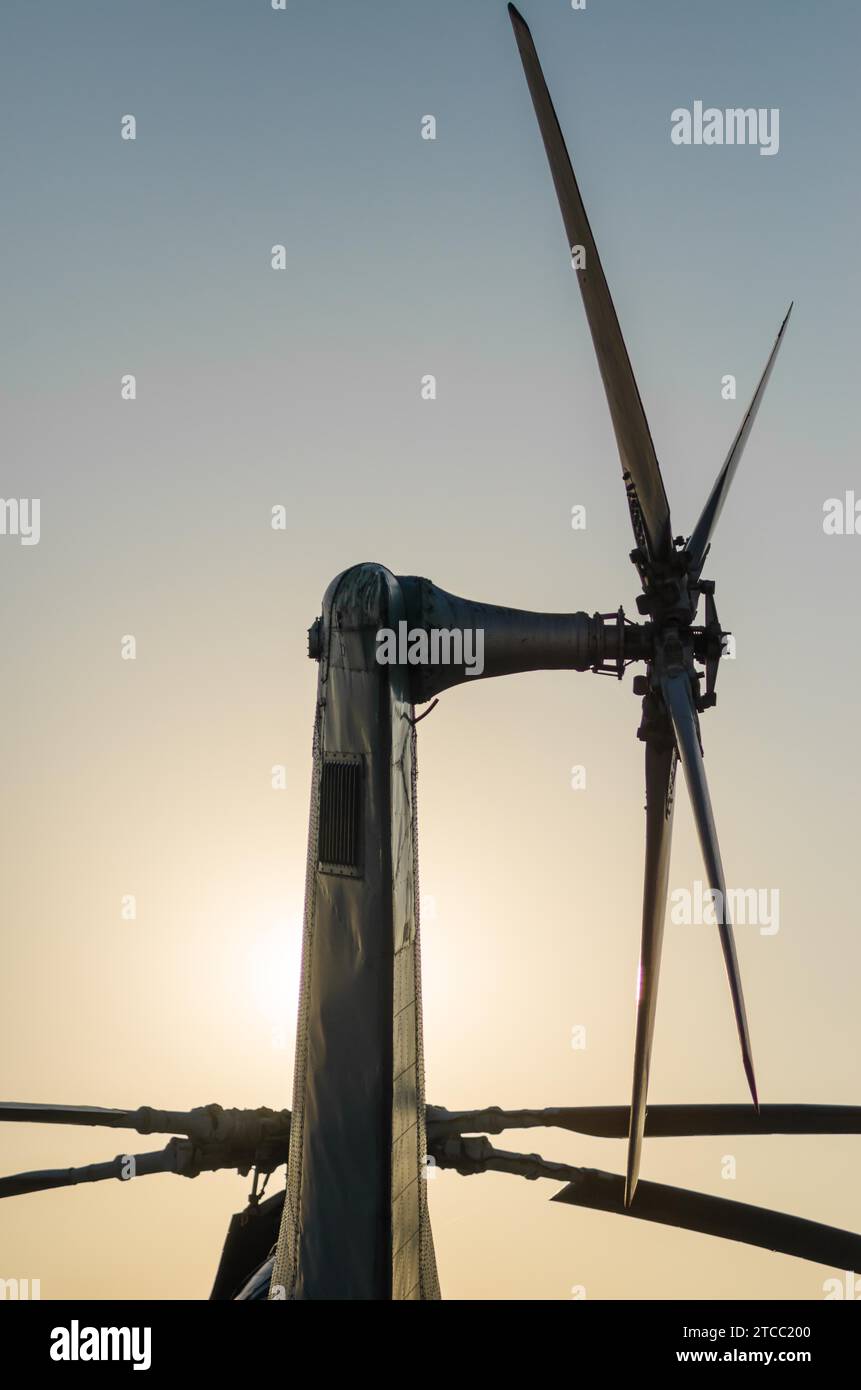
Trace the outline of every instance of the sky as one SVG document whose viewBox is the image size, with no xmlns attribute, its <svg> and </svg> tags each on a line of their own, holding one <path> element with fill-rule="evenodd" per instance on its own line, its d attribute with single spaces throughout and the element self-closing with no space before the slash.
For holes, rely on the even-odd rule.
<svg viewBox="0 0 861 1390">
<path fill-rule="evenodd" d="M 503 0 L 292 0 L 279 12 L 266 0 L 6 1 L 0 21 L 3 498 L 40 499 L 39 544 L 0 534 L 3 717 L 0 728 L 1 1099 L 119 1106 L 290 1105 L 316 672 L 305 639 L 331 577 L 368 559 L 474 599 L 547 611 L 636 609 L 630 528 L 609 416 L 528 92 Z M 861 536 L 823 531 L 825 504 L 861 487 L 857 412 L 858 234 L 855 116 L 861 14 L 840 0 L 650 0 L 524 0 L 634 365 L 679 533 L 690 533 L 792 299 L 793 319 L 708 560 L 721 618 L 737 642 L 703 726 L 707 768 L 729 884 L 779 892 L 779 931 L 740 925 L 736 935 L 763 1101 L 858 1103 L 857 691 L 861 669 L 856 633 Z M 454 688 L 418 730 L 427 1100 L 449 1108 L 627 1103 L 630 1085 L 642 881 L 643 768 L 631 685 L 554 671 Z M 554 1184 L 438 1173 L 429 1196 L 443 1294 L 455 1298 L 819 1298 L 832 1271 L 760 1250 L 549 1203 Z M 224 1174 L 108 1183 L 0 1203 L 0 1278 L 40 1278 L 43 1297 L 205 1298 L 230 1214 L 242 1208 L 248 1182 Z M 646 1140 L 641 1176 L 859 1229 L 858 1138 Z M 652 1102 L 743 1102 L 747 1096 L 716 933 L 668 921 L 650 1088 Z M 672 112 L 703 105 L 779 109 L 779 149 L 673 144 Z M 0 1133 L 0 1173 L 112 1158 L 120 1136 L 26 1125 Z M 535 1131 L 496 1142 L 619 1172 L 625 1145 Z M 687 795 L 679 790 L 670 891 L 703 878 Z M 586 507 L 586 529 L 571 529 L 571 507 Z"/>
</svg>

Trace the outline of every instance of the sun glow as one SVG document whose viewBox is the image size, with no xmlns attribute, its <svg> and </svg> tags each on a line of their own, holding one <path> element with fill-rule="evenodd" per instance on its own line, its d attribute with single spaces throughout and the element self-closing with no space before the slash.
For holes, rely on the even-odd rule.
<svg viewBox="0 0 861 1390">
<path fill-rule="evenodd" d="M 250 950 L 250 988 L 253 1004 L 260 1023 L 268 1030 L 273 1047 L 284 1050 L 292 1040 L 297 1018 L 301 969 L 302 924 L 298 914 L 293 917 L 282 920 L 256 938 Z"/>
</svg>

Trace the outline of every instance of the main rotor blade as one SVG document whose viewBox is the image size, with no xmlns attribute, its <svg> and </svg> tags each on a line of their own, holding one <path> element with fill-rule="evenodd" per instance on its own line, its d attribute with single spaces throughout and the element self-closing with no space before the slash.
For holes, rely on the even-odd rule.
<svg viewBox="0 0 861 1390">
<path fill-rule="evenodd" d="M 798 1217 L 692 1191 L 646 1181 L 640 1182 L 633 1206 L 624 1205 L 624 1179 L 619 1175 L 545 1160 L 538 1154 L 527 1155 L 496 1150 L 486 1138 L 455 1140 L 434 1148 L 433 1155 L 437 1167 L 454 1169 L 464 1175 L 494 1170 L 534 1179 L 545 1178 L 569 1183 L 550 1200 L 699 1232 L 749 1244 L 845 1270 L 857 1269 L 861 1254 L 861 1236 Z"/>
<path fill-rule="evenodd" d="M 649 1105 L 645 1120 L 645 1137 L 799 1134 L 861 1134 L 861 1106 L 800 1104 L 763 1104 L 758 1113 L 751 1105 L 723 1104 L 689 1105 Z M 442 1107 L 426 1107 L 426 1126 L 429 1145 L 462 1135 L 499 1134 L 510 1129 L 555 1128 L 601 1138 L 628 1138 L 630 1110 L 627 1105 L 600 1107 L 580 1107 L 509 1110 L 493 1107 L 470 1111 L 449 1111 Z"/>
<path fill-rule="evenodd" d="M 728 494 L 772 371 L 793 307 L 791 303 L 781 326 L 759 383 L 727 457 L 710 493 L 702 513 L 686 546 L 686 551 L 691 556 L 690 571 L 695 578 L 700 573 L 710 541 Z"/>
<path fill-rule="evenodd" d="M 138 1112 L 89 1106 L 76 1106 L 36 1103 L 0 1102 L 0 1122 L 42 1123 L 136 1129 L 138 1121 Z"/>
<path fill-rule="evenodd" d="M 74 1168 L 32 1171 L 0 1178 L 0 1199 L 86 1183 L 101 1181 L 113 1178 L 122 1180 L 131 1157 L 134 1161 L 134 1176 L 139 1177 L 156 1173 L 176 1171 L 176 1150 L 169 1145 L 163 1150 L 130 1156 L 120 1155 L 110 1161 Z"/>
<path fill-rule="evenodd" d="M 861 1256 L 861 1235 L 791 1215 L 728 1199 L 646 1181 L 639 1183 L 636 1200 L 631 1208 L 623 1205 L 622 1178 L 611 1174 L 585 1171 L 573 1182 L 553 1197 L 552 1201 L 620 1214 L 755 1246 L 840 1269 L 855 1269 Z"/>
<path fill-rule="evenodd" d="M 513 4 L 509 4 L 509 12 L 554 182 L 570 248 L 583 247 L 585 266 L 576 271 L 615 431 L 635 537 L 638 543 L 653 560 L 667 559 L 673 550 L 669 506 L 650 431 L 624 340 L 564 140 L 528 26 Z"/>
<path fill-rule="evenodd" d="M 227 1141 L 252 1145 L 267 1139 L 281 1140 L 289 1132 L 291 1116 L 289 1110 L 276 1111 L 263 1107 L 253 1110 L 226 1109 L 214 1103 L 187 1111 L 166 1111 L 143 1106 L 135 1110 L 112 1109 L 99 1107 L 34 1103 L 0 1102 L 0 1122 L 41 1123 L 132 1129 L 143 1135 L 164 1134 L 183 1136 L 203 1144 Z"/>
<path fill-rule="evenodd" d="M 745 1072 L 754 1104 L 758 1109 L 758 1100 L 749 1030 L 732 928 L 728 913 L 726 884 L 705 771 L 690 678 L 684 671 L 662 678 L 662 689 L 673 725 L 686 780 L 710 888 L 719 894 L 718 928 L 728 976 Z"/>
<path fill-rule="evenodd" d="M 675 779 L 677 760 L 676 748 L 658 748 L 649 740 L 645 752 L 646 778 L 646 843 L 641 944 L 634 1060 L 625 1192 L 625 1205 L 629 1207 L 637 1187 L 646 1112 L 646 1105 L 658 990 L 671 850 Z"/>
</svg>

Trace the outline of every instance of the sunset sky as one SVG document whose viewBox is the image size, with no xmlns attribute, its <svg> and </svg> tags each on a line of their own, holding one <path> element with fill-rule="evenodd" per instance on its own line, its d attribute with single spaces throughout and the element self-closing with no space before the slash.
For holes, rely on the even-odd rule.
<svg viewBox="0 0 861 1390">
<path fill-rule="evenodd" d="M 306 633 L 332 576 L 368 559 L 474 599 L 538 610 L 637 611 L 630 526 L 610 420 L 546 162 L 503 0 L 290 0 L 282 13 L 265 0 L 6 0 L 0 20 L 3 497 L 41 499 L 39 545 L 0 534 L 0 929 L 2 933 L 0 1099 L 137 1107 L 290 1106 L 316 668 L 306 657 Z M 738 657 L 721 665 L 718 706 L 702 718 L 706 763 L 729 884 L 779 892 L 779 931 L 736 931 L 762 1100 L 859 1104 L 858 609 L 861 535 L 825 535 L 823 505 L 860 488 L 857 77 L 861 11 L 838 0 L 586 0 L 522 0 L 571 153 L 643 397 L 678 532 L 690 533 L 793 298 L 794 316 L 706 567 Z M 419 806 L 427 1101 L 452 1108 L 628 1103 L 630 1092 L 643 861 L 643 752 L 631 684 L 554 671 L 451 689 L 419 730 Z M 549 1203 L 554 1183 L 441 1173 L 429 1201 L 445 1298 L 669 1298 L 820 1298 L 833 1271 L 757 1249 Z M 248 1181 L 224 1174 L 109 1183 L 0 1202 L 0 1278 L 40 1278 L 42 1297 L 207 1297 L 230 1215 L 243 1207 Z M 860 1137 L 646 1140 L 641 1176 L 861 1230 Z M 747 1094 L 716 931 L 668 921 L 650 1088 L 652 1102 L 744 1102 Z M 17 1125 L 0 1128 L 0 1173 L 97 1161 L 160 1144 L 131 1134 Z M 780 109 L 780 151 L 673 144 L 671 112 L 704 105 Z M 497 1144 L 621 1172 L 625 1144 L 537 1130 Z M 691 888 L 704 872 L 681 777 L 669 888 Z M 571 766 L 586 766 L 586 789 L 571 790 Z M 571 530 L 572 506 L 586 506 L 586 530 Z M 724 375 L 737 376 L 737 400 L 721 398 Z M 437 399 L 420 398 L 425 375 L 437 377 Z M 425 115 L 436 116 L 437 139 L 420 138 Z"/>
</svg>

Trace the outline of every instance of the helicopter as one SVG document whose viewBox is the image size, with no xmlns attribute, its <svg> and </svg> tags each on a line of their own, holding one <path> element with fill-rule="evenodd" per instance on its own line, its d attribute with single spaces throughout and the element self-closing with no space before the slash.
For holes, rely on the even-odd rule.
<svg viewBox="0 0 861 1390">
<path fill-rule="evenodd" d="M 690 535 L 674 535 L 668 497 L 637 384 L 572 165 L 529 29 L 517 8 L 508 10 L 560 207 L 616 438 L 634 541 L 630 556 L 640 583 L 635 621 L 620 607 L 604 613 L 535 613 L 462 598 L 417 575 L 396 575 L 378 562 L 351 565 L 331 581 L 308 635 L 308 654 L 317 668 L 301 980 L 292 1107 L 236 1111 L 212 1104 L 184 1111 L 2 1103 L 0 1122 L 76 1124 L 171 1136 L 166 1147 L 81 1168 L 27 1173 L 0 1179 L 0 1197 L 15 1197 L 61 1186 L 169 1172 L 189 1178 L 225 1168 L 253 1178 L 248 1204 L 231 1220 L 210 1298 L 218 1301 L 435 1300 L 441 1296 L 428 1203 L 428 1176 L 436 1167 L 472 1176 L 491 1171 L 561 1184 L 552 1201 L 710 1234 L 850 1270 L 861 1266 L 861 1236 L 790 1215 L 639 1179 L 643 1141 L 684 1135 L 861 1134 L 861 1106 L 767 1104 L 760 1100 L 722 860 L 705 768 L 700 717 L 717 704 L 717 676 L 729 637 L 717 616 L 714 581 L 703 577 L 716 528 L 784 338 L 792 307 L 784 318 L 754 394 Z M 621 680 L 635 662 L 646 668 L 632 682 L 642 707 L 637 737 L 644 745 L 646 797 L 645 866 L 631 1104 L 602 1107 L 453 1111 L 426 1103 L 421 996 L 417 779 L 418 726 L 448 688 L 526 671 L 588 672 Z M 729 1105 L 647 1105 L 679 762 L 687 785 L 720 937 L 750 1102 Z M 620 1140 L 626 1144 L 625 1173 L 607 1173 L 494 1147 L 491 1135 L 543 1127 Z M 382 634 L 420 634 L 414 649 L 399 643 L 380 660 Z M 456 634 L 444 660 L 431 660 L 434 633 Z M 284 1190 L 267 1197 L 267 1181 L 281 1167 L 287 1169 Z"/>
</svg>

